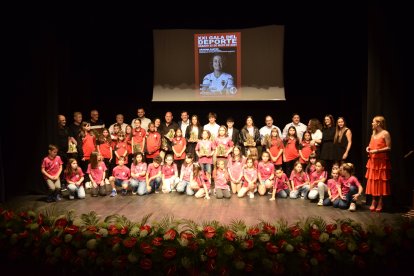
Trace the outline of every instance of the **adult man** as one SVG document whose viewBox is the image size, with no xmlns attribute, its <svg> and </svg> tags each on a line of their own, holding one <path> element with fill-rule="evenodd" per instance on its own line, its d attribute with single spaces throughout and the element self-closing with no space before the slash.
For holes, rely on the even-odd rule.
<svg viewBox="0 0 414 276">
<path fill-rule="evenodd" d="M 135 118 L 141 120 L 141 128 L 145 129 L 145 131 L 148 131 L 148 126 L 150 122 L 151 124 L 151 120 L 145 117 L 145 111 L 143 107 L 139 107 L 137 110 L 137 114 L 138 118 Z M 135 126 L 135 120 L 134 118 L 131 123 L 131 126 Z"/>
<path fill-rule="evenodd" d="M 180 127 L 184 136 L 187 128 L 190 124 L 189 116 L 187 111 L 182 111 L 181 114 L 181 121 L 178 122 L 179 129 Z"/>
<path fill-rule="evenodd" d="M 303 133 L 307 130 L 307 126 L 304 124 L 300 122 L 300 117 L 298 113 L 294 113 L 292 116 L 292 122 L 287 124 L 286 125 L 283 130 L 283 139 L 287 136 L 288 130 L 290 126 L 294 126 L 296 129 L 298 137 L 301 142 L 303 135 Z"/>
<path fill-rule="evenodd" d="M 100 119 L 99 118 L 99 114 L 97 110 L 96 109 L 92 109 L 90 113 L 90 120 L 88 121 L 86 121 L 90 124 L 91 128 L 89 129 L 97 131 L 98 133 L 102 133 L 101 132 L 105 126 L 104 122 Z"/>
<path fill-rule="evenodd" d="M 81 130 L 81 125 L 83 117 L 81 112 L 74 112 L 73 117 L 73 122 L 69 127 L 69 134 L 71 138 L 71 140 L 75 142 L 77 149 L 77 156 L 74 155 L 73 158 L 77 158 L 79 162 L 81 158 L 82 160 L 83 155 L 82 144 L 82 140 L 79 134 L 80 134 Z"/>
<path fill-rule="evenodd" d="M 121 129 L 125 134 L 125 130 L 127 125 L 128 124 L 124 123 L 124 115 L 122 114 L 117 114 L 116 117 L 116 123 L 115 123 L 110 126 L 108 130 L 111 135 L 113 133 L 115 124 L 117 124 L 121 125 Z"/>
<path fill-rule="evenodd" d="M 164 136 L 171 130 L 174 130 L 174 132 L 178 129 L 178 125 L 174 120 L 173 122 L 173 117 L 172 112 L 168 111 L 167 111 L 165 115 L 165 121 L 160 124 L 160 129 L 161 137 L 166 139 L 167 143 L 166 145 L 161 145 L 161 149 L 164 154 L 160 154 L 161 157 L 164 158 L 165 154 L 170 153 L 172 154 L 172 138 L 170 139 Z"/>
<path fill-rule="evenodd" d="M 66 119 L 64 115 L 58 115 L 57 136 L 57 140 L 56 144 L 58 147 L 58 154 L 61 158 L 64 164 L 66 164 L 67 159 L 68 143 L 70 135 L 69 134 L 69 129 L 66 125 Z"/>
<path fill-rule="evenodd" d="M 279 131 L 278 132 L 279 137 L 282 137 L 282 134 L 279 128 L 278 127 L 273 125 L 273 118 L 269 115 L 268 114 L 265 118 L 265 123 L 266 125 L 262 127 L 259 131 L 261 139 L 261 143 L 263 146 L 267 143 L 266 142 L 264 138 L 267 134 L 269 136 L 271 135 L 271 131 L 274 127 L 275 128 Z"/>
</svg>

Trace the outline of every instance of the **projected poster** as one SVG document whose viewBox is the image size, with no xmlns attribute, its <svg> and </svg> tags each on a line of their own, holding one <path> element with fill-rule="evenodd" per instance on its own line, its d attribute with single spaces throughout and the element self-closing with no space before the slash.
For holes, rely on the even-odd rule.
<svg viewBox="0 0 414 276">
<path fill-rule="evenodd" d="M 242 93 L 241 88 L 241 32 L 227 32 L 225 33 L 210 33 L 194 34 L 194 48 L 196 97 L 207 98 L 216 97 L 225 98 L 229 97 L 234 98 L 240 98 Z"/>
</svg>

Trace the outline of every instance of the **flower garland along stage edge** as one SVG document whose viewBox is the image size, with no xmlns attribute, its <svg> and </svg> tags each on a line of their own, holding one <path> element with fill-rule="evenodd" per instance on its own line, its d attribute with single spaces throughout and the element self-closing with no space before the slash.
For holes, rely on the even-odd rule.
<svg viewBox="0 0 414 276">
<path fill-rule="evenodd" d="M 279 220 L 274 223 L 262 221 L 255 225 L 249 226 L 239 219 L 225 226 L 216 221 L 210 221 L 199 224 L 191 220 L 166 217 L 158 222 L 149 222 L 150 215 L 144 216 L 140 222 L 133 222 L 120 215 L 111 215 L 102 220 L 94 211 L 77 217 L 73 210 L 58 216 L 47 210 L 42 213 L 31 211 L 25 211 L 18 213 L 8 209 L 0 209 L 0 257 L 11 265 L 15 263 L 32 263 L 40 267 L 71 271 L 104 272 L 110 271 L 167 274 L 219 274 L 223 275 L 246 273 L 278 274 L 327 273 L 338 271 L 397 269 L 411 262 L 414 250 L 414 222 L 405 220 L 391 226 L 384 221 L 373 223 L 365 227 L 350 219 L 340 219 L 328 224 L 321 217 L 310 217 L 289 225 L 286 220 Z"/>
</svg>

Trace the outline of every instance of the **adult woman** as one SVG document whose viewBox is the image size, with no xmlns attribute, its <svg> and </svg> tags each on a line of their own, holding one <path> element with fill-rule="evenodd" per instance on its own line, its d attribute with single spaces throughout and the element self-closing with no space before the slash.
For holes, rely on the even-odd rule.
<svg viewBox="0 0 414 276">
<path fill-rule="evenodd" d="M 227 73 L 223 72 L 223 67 L 225 63 L 225 58 L 221 53 L 216 53 L 212 56 L 212 60 L 210 66 L 213 70 L 213 72 L 206 75 L 203 79 L 200 90 L 202 91 L 201 94 L 205 94 L 207 91 L 207 94 L 234 94 L 238 91 L 234 85 L 234 81 L 232 75 Z"/>
<path fill-rule="evenodd" d="M 254 127 L 253 117 L 251 116 L 247 116 L 246 123 L 245 125 L 240 132 L 240 142 L 243 148 L 244 155 L 248 157 L 248 149 L 254 147 L 258 148 L 260 141 L 260 135 L 259 130 L 255 125 Z M 261 154 L 261 150 L 257 149 L 259 150 L 259 154 Z"/>
<path fill-rule="evenodd" d="M 349 153 L 352 143 L 352 134 L 351 130 L 347 127 L 346 128 L 346 123 L 343 117 L 339 117 L 337 120 L 335 136 L 334 141 L 335 156 L 335 160 L 340 162 L 345 161 L 348 157 Z"/>
<path fill-rule="evenodd" d="M 333 146 L 335 134 L 334 119 L 332 115 L 329 114 L 324 116 L 324 122 L 322 132 L 322 137 L 321 152 L 320 159 L 324 160 L 325 162 L 325 169 L 327 172 L 331 172 L 332 166 L 336 156 L 335 154 L 334 145 Z"/>
<path fill-rule="evenodd" d="M 372 133 L 369 145 L 366 150 L 369 155 L 369 158 L 366 166 L 367 170 L 365 176 L 367 180 L 366 194 L 370 194 L 373 198 L 370 208 L 371 211 L 381 212 L 383 207 L 383 196 L 390 195 L 390 182 L 389 184 L 391 167 L 388 154 L 391 149 L 391 138 L 389 133 L 386 129 L 386 124 L 384 116 L 374 116 L 372 123 L 372 127 L 373 133 Z"/>
</svg>

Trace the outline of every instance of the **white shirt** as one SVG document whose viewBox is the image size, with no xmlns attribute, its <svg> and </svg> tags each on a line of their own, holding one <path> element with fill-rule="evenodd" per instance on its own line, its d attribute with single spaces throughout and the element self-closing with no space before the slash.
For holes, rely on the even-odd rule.
<svg viewBox="0 0 414 276">
<path fill-rule="evenodd" d="M 127 124 L 126 123 L 122 123 L 121 125 L 121 129 L 125 134 Z M 110 134 L 112 134 L 114 130 L 114 125 L 117 123 L 115 123 L 111 125 L 108 130 Z"/>
<path fill-rule="evenodd" d="M 208 91 L 212 93 L 216 93 L 231 92 L 235 86 L 234 87 L 234 83 L 232 75 L 223 72 L 219 77 L 215 77 L 214 72 L 208 74 L 204 77 L 202 85 L 206 87 L 208 87 Z"/>
<path fill-rule="evenodd" d="M 213 125 L 212 126 L 209 122 L 208 124 L 204 125 L 203 130 L 209 130 L 211 134 L 212 138 L 213 141 L 218 135 L 218 133 L 220 126 L 216 123 Z"/>
<path fill-rule="evenodd" d="M 184 137 L 185 135 L 185 134 L 187 126 L 191 125 L 190 124 L 190 120 L 187 120 L 187 122 L 181 121 L 181 130 L 183 134 Z"/>
</svg>

